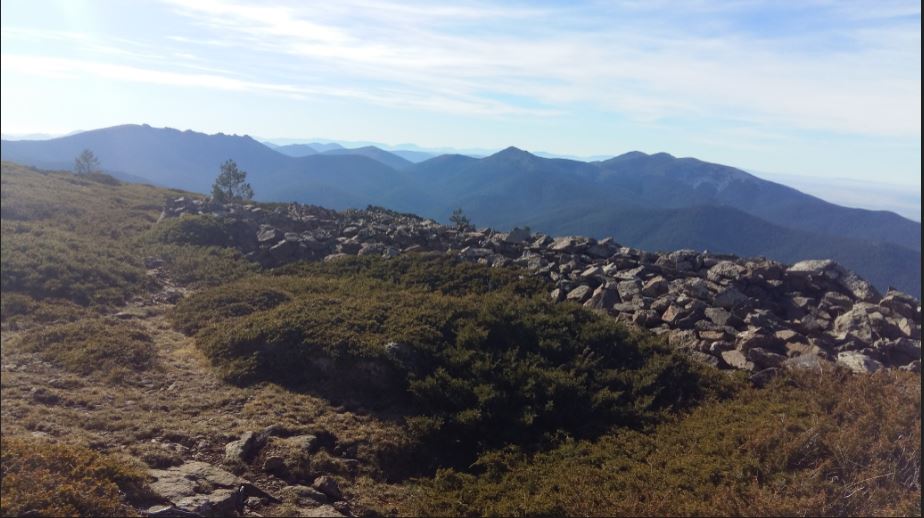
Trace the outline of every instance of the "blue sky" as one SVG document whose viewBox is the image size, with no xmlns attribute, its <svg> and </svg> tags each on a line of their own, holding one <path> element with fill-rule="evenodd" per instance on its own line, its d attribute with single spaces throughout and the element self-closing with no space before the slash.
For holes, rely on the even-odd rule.
<svg viewBox="0 0 924 518">
<path fill-rule="evenodd" d="M 349 0 L 315 2 L 26 0 L 2 2 L 2 133 L 61 133 L 125 123 L 143 123 L 209 132 L 244 133 L 265 138 L 323 138 L 441 147 L 497 149 L 512 145 L 532 150 L 582 156 L 664 151 L 771 173 L 898 184 L 920 191 L 921 91 L 919 1 L 729 1 L 499 2 L 431 3 Z"/>
</svg>

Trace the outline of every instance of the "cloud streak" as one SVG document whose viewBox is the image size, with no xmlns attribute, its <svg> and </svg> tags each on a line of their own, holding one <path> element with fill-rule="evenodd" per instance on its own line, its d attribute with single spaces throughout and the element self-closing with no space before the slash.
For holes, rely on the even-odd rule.
<svg viewBox="0 0 924 518">
<path fill-rule="evenodd" d="M 862 24 L 811 35 L 750 35 L 730 22 L 718 24 L 715 35 L 684 30 L 679 21 L 652 20 L 652 5 L 627 3 L 616 6 L 603 21 L 571 8 L 530 9 L 472 5 L 434 8 L 387 2 L 347 1 L 301 9 L 293 5 L 271 6 L 230 2 L 211 1 L 173 4 L 176 12 L 206 29 L 210 37 L 259 59 L 261 55 L 284 56 L 334 82 L 362 83 L 372 97 L 391 103 L 395 98 L 377 91 L 394 90 L 441 100 L 482 113 L 483 107 L 497 104 L 485 93 L 526 98 L 536 105 L 556 108 L 531 112 L 536 115 L 555 114 L 573 104 L 588 104 L 641 121 L 669 120 L 674 117 L 733 117 L 751 125 L 894 136 L 920 136 L 920 80 L 906 64 L 920 57 L 920 33 L 908 22 Z M 683 5 L 714 15 L 718 7 L 741 10 L 760 3 L 721 5 L 706 2 Z M 830 8 L 854 23 L 865 12 L 852 3 Z M 914 12 L 913 5 L 889 3 L 890 14 L 866 18 L 877 20 Z M 524 114 L 511 105 L 500 113 Z M 833 45 L 829 41 L 841 42 L 840 47 L 816 50 Z"/>
<path fill-rule="evenodd" d="M 897 0 L 841 2 L 823 0 L 786 4 L 766 0 L 673 2 L 653 0 L 533 6 L 528 4 L 479 2 L 458 4 L 357 0 L 317 3 L 204 0 L 195 2 L 163 0 L 173 21 L 167 34 L 143 38 L 3 26 L 3 41 L 57 41 L 81 52 L 11 52 L 4 56 L 3 70 L 54 77 L 94 76 L 110 80 L 277 95 L 298 99 L 322 97 L 476 117 L 517 117 L 550 119 L 587 110 L 645 125 L 688 124 L 738 126 L 756 134 L 778 134 L 793 130 L 904 138 L 920 137 L 920 3 Z"/>
</svg>

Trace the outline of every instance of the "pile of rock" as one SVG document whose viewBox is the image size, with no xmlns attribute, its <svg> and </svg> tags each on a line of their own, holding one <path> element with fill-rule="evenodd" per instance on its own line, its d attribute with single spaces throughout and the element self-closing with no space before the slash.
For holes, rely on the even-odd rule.
<svg viewBox="0 0 924 518">
<path fill-rule="evenodd" d="M 872 372 L 884 367 L 919 371 L 921 351 L 921 304 L 916 298 L 892 289 L 883 297 L 874 286 L 830 260 L 809 260 L 789 266 L 770 260 L 683 250 L 660 254 L 622 246 L 613 240 L 572 236 L 555 238 L 518 228 L 506 233 L 487 229 L 460 231 L 431 220 L 374 207 L 339 212 L 319 207 L 294 204 L 272 208 L 237 204 L 214 205 L 207 201 L 180 198 L 167 203 L 161 219 L 190 214 L 210 214 L 224 219 L 237 247 L 249 258 L 269 267 L 300 260 L 333 260 L 348 255 L 394 256 L 415 251 L 436 251 L 455 255 L 461 259 L 493 266 L 519 267 L 550 282 L 554 301 L 570 301 L 610 314 L 623 321 L 668 337 L 669 343 L 714 366 L 761 372 L 781 368 L 816 368 L 833 361 L 856 372 Z"/>
</svg>

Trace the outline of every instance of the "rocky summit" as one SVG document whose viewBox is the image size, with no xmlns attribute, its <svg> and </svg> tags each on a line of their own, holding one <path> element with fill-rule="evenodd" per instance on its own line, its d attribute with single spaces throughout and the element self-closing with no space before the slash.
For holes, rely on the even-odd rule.
<svg viewBox="0 0 924 518">
<path fill-rule="evenodd" d="M 921 303 L 914 297 L 892 289 L 883 294 L 861 277 L 830 260 L 807 260 L 789 265 L 766 259 L 684 250 L 658 253 L 622 246 L 612 238 L 596 239 L 578 236 L 552 237 L 517 227 L 510 232 L 444 226 L 432 220 L 371 206 L 365 210 L 336 211 L 316 206 L 296 204 L 268 208 L 250 204 L 217 204 L 205 199 L 182 197 L 168 201 L 158 221 L 194 214 L 219 218 L 227 230 L 230 244 L 252 260 L 270 268 L 295 261 L 333 261 L 348 255 L 392 257 L 413 252 L 443 252 L 464 260 L 497 267 L 522 268 L 523 273 L 547 279 L 553 287 L 549 295 L 556 301 L 569 301 L 609 314 L 621 321 L 667 337 L 668 342 L 698 360 L 719 367 L 752 371 L 751 380 L 761 385 L 780 369 L 817 369 L 832 362 L 855 372 L 870 373 L 885 367 L 920 372 L 921 344 Z"/>
</svg>

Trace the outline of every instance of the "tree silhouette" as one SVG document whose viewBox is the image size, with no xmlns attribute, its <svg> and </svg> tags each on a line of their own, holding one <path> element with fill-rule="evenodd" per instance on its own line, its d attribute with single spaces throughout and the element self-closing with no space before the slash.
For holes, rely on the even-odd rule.
<svg viewBox="0 0 924 518">
<path fill-rule="evenodd" d="M 86 175 L 99 172 L 101 168 L 99 161 L 93 152 L 89 149 L 85 149 L 76 157 L 74 169 L 76 174 L 81 175 Z"/>
<path fill-rule="evenodd" d="M 452 213 L 450 220 L 458 230 L 466 230 L 472 227 L 471 223 L 468 217 L 464 215 L 464 214 L 461 208 L 456 208 Z"/>
<path fill-rule="evenodd" d="M 234 200 L 249 200 L 253 198 L 253 189 L 246 181 L 247 172 L 239 169 L 235 161 L 229 159 L 220 166 L 220 173 L 213 185 L 212 192 L 212 196 L 214 200 L 222 203 Z"/>
</svg>

